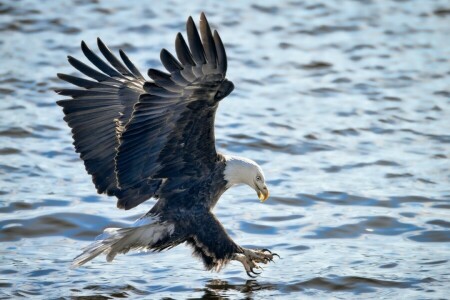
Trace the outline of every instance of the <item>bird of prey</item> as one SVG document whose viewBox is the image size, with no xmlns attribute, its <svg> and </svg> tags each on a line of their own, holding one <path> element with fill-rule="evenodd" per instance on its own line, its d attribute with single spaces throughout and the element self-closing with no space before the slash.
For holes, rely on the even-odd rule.
<svg viewBox="0 0 450 300">
<path fill-rule="evenodd" d="M 74 145 L 94 183 L 98 193 L 118 197 L 117 207 L 128 210 L 151 198 L 158 199 L 152 209 L 128 228 L 108 228 L 72 262 L 74 267 L 80 266 L 101 254 L 105 254 L 107 261 L 112 261 L 117 254 L 135 250 L 161 251 L 185 243 L 191 246 L 194 254 L 202 260 L 206 269 L 218 271 L 233 259 L 242 263 L 249 277 L 256 276 L 259 264 L 271 262 L 276 254 L 266 249 L 247 249 L 236 244 L 229 236 L 212 211 L 222 194 L 236 184 L 246 184 L 255 190 L 259 199 L 263 202 L 270 196 L 261 167 L 251 159 L 217 153 L 215 145 L 214 121 L 219 102 L 231 93 L 234 88 L 233 83 L 226 78 L 227 60 L 225 49 L 217 30 L 212 33 L 206 17 L 202 12 L 200 19 L 199 33 L 191 16 L 187 21 L 187 44 L 181 33 L 177 34 L 175 41 L 176 57 L 163 48 L 159 57 L 167 72 L 148 69 L 149 81 L 142 75 L 124 52 L 120 51 L 120 59 L 98 38 L 98 46 L 103 58 L 97 55 L 82 41 L 81 48 L 86 57 L 96 69 L 68 55 L 69 63 L 89 79 L 58 73 L 59 78 L 72 84 L 78 88 L 56 90 L 59 94 L 71 98 L 58 101 L 65 115 L 64 119 L 72 130 Z"/>
</svg>

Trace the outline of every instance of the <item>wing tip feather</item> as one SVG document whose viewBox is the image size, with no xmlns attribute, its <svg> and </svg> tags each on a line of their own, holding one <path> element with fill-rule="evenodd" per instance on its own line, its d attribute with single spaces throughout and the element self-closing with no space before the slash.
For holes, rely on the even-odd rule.
<svg viewBox="0 0 450 300">
<path fill-rule="evenodd" d="M 201 12 L 200 17 L 200 24 L 210 25 L 209 24 L 209 23 L 204 12 Z"/>
</svg>

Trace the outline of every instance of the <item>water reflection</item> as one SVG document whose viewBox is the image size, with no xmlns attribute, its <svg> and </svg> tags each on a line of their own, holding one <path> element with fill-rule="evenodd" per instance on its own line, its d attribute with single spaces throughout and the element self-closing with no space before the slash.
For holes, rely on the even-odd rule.
<svg viewBox="0 0 450 300">
<path fill-rule="evenodd" d="M 268 291 L 277 289 L 276 285 L 268 283 L 260 283 L 256 280 L 248 280 L 243 284 L 231 284 L 226 281 L 217 279 L 208 281 L 205 285 L 204 291 L 204 295 L 200 299 L 228 299 L 227 293 L 231 291 L 233 292 L 237 292 L 245 299 L 253 299 L 255 292 L 266 290 Z"/>
</svg>

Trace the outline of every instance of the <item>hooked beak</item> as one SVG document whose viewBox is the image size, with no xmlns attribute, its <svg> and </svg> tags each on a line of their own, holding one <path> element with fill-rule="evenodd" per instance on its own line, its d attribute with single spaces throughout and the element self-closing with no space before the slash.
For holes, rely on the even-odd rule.
<svg viewBox="0 0 450 300">
<path fill-rule="evenodd" d="M 265 186 L 261 189 L 260 190 L 258 186 L 257 189 L 257 193 L 258 197 L 261 201 L 262 202 L 266 201 L 269 197 L 270 194 L 268 189 L 267 186 Z"/>
</svg>

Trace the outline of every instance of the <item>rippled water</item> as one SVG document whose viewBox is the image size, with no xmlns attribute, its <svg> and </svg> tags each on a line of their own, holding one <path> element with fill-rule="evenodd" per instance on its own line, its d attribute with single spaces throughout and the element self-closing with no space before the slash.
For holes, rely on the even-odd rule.
<svg viewBox="0 0 450 300">
<path fill-rule="evenodd" d="M 169 298 L 320 298 L 432 299 L 447 298 L 450 291 L 450 121 L 450 5 L 448 1 L 294 1 L 282 2 L 236 1 L 230 4 L 201 1 L 194 5 L 187 1 L 142 2 L 118 1 L 8 1 L 0 4 L 1 65 L 0 72 L 0 297 L 79 298 L 83 296 Z M 262 164 L 273 196 L 262 205 L 248 187 L 233 188 L 223 196 L 215 211 L 233 238 L 245 247 L 267 247 L 279 253 L 283 258 L 267 267 L 257 280 L 249 280 L 238 263 L 232 263 L 220 273 L 207 273 L 184 245 L 160 254 L 131 254 L 119 257 L 112 265 L 99 258 L 79 269 L 69 270 L 71 259 L 105 227 L 127 225 L 151 207 L 152 201 L 127 212 L 115 209 L 115 200 L 96 194 L 90 179 L 72 148 L 70 135 L 52 89 L 64 86 L 55 76 L 56 72 L 73 73 L 65 58 L 68 54 L 82 58 L 78 43 L 83 39 L 93 47 L 98 35 L 115 50 L 123 48 L 143 71 L 150 67 L 160 67 L 158 51 L 163 47 L 172 50 L 176 32 L 183 31 L 186 18 L 192 14 L 197 21 L 201 11 L 205 11 L 213 27 L 218 28 L 226 45 L 230 62 L 228 76 L 236 85 L 235 91 L 222 103 L 217 116 L 217 143 L 221 151 L 255 159 Z"/>
</svg>

